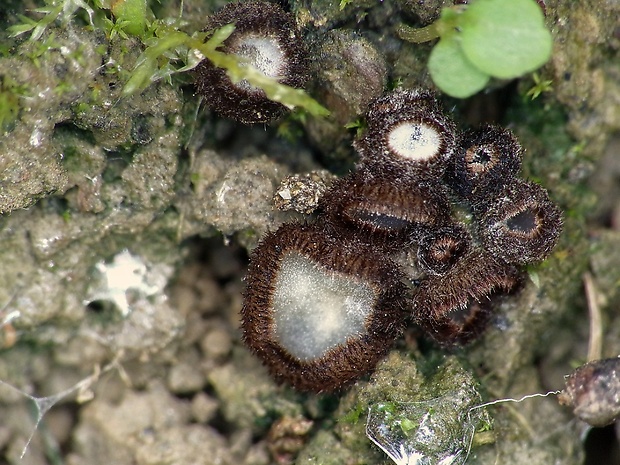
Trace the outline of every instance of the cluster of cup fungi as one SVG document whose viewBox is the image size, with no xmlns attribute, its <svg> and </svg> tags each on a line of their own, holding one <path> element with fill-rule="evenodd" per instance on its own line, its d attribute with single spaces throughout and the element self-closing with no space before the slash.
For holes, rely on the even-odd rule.
<svg viewBox="0 0 620 465">
<path fill-rule="evenodd" d="M 491 318 L 499 298 L 518 287 L 524 265 L 544 260 L 556 244 L 562 225 L 561 212 L 540 185 L 519 178 L 523 150 L 511 131 L 490 125 L 471 132 L 459 133 L 429 92 L 399 89 L 372 102 L 366 115 L 367 131 L 353 144 L 361 158 L 355 171 L 335 182 L 320 200 L 313 221 L 287 223 L 264 238 L 251 255 L 242 315 L 244 341 L 264 362 L 276 379 L 288 382 L 301 391 L 331 391 L 346 385 L 373 369 L 377 362 L 384 356 L 409 320 L 422 327 L 429 336 L 443 346 L 463 345 L 479 335 Z"/>
<path fill-rule="evenodd" d="M 472 131 L 460 132 L 429 91 L 397 90 L 372 101 L 366 116 L 366 131 L 353 143 L 360 159 L 355 171 L 335 182 L 320 199 L 317 210 L 303 222 L 287 223 L 264 237 L 251 256 L 242 311 L 243 341 L 264 363 L 275 378 L 303 391 L 326 392 L 344 387 L 375 368 L 410 321 L 423 328 L 432 339 L 445 346 L 464 345 L 479 335 L 492 317 L 498 299 L 516 289 L 521 280 L 523 266 L 544 260 L 554 248 L 562 227 L 561 213 L 542 187 L 519 177 L 523 150 L 514 135 L 504 128 L 488 125 Z M 267 75 L 298 88 L 307 78 L 307 59 L 293 18 L 274 4 L 254 1 L 230 4 L 209 19 L 209 30 L 234 22 L 237 28 L 224 44 L 223 51 L 241 56 Z M 270 121 L 287 110 L 282 104 L 269 101 L 262 91 L 245 82 L 230 83 L 224 71 L 205 61 L 196 70 L 197 90 L 218 113 L 248 124 Z"/>
</svg>

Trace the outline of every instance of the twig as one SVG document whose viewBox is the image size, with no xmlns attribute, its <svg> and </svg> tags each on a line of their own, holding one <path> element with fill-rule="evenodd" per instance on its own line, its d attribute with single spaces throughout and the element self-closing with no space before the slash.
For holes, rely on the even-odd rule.
<svg viewBox="0 0 620 465">
<path fill-rule="evenodd" d="M 598 303 L 598 293 L 591 274 L 587 271 L 583 276 L 584 287 L 586 295 L 589 314 L 589 337 L 587 359 L 588 361 L 599 360 L 602 356 L 602 349 L 603 333 L 602 318 L 599 304 Z"/>
</svg>

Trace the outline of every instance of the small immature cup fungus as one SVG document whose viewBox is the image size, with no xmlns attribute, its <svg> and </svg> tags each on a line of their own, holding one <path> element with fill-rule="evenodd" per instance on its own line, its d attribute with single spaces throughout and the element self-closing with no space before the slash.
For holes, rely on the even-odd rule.
<svg viewBox="0 0 620 465">
<path fill-rule="evenodd" d="M 320 226 L 290 223 L 267 235 L 252 254 L 249 268 L 242 312 L 243 339 L 250 349 L 260 358 L 278 381 L 286 381 L 299 390 L 319 392 L 335 390 L 352 382 L 375 367 L 376 363 L 385 355 L 403 328 L 405 291 L 398 268 L 386 257 L 359 244 L 351 245 L 326 236 Z"/>
<path fill-rule="evenodd" d="M 485 249 L 497 257 L 511 264 L 526 264 L 541 261 L 549 255 L 555 246 L 562 229 L 562 215 L 558 207 L 550 200 L 546 190 L 537 184 L 517 179 L 513 179 L 509 186 L 494 198 L 490 198 L 486 203 L 486 211 L 480 214 L 480 232 L 481 240 Z"/>
<path fill-rule="evenodd" d="M 419 288 L 413 297 L 413 318 L 435 341 L 445 346 L 468 343 L 480 334 L 485 328 L 493 312 L 494 300 L 496 295 L 507 293 L 514 289 L 519 282 L 519 269 L 498 262 L 485 252 L 477 250 L 471 250 L 443 275 L 430 275 L 422 281 Z"/>
<path fill-rule="evenodd" d="M 408 173 L 417 177 L 439 178 L 445 170 L 447 161 L 454 150 L 456 129 L 454 123 L 443 113 L 434 97 L 428 92 L 409 90 L 397 90 L 371 102 L 366 116 L 367 130 L 354 144 L 360 155 L 362 164 L 393 167 L 399 170 L 401 175 Z"/>
<path fill-rule="evenodd" d="M 471 238 L 468 232 L 464 228 L 457 224 L 450 224 L 436 229 L 432 229 L 423 234 L 419 242 L 417 255 L 419 267 L 426 273 L 437 275 L 443 275 L 451 268 L 463 257 L 470 248 L 471 244 Z"/>
<path fill-rule="evenodd" d="M 229 3 L 209 18 L 205 30 L 212 31 L 234 22 L 235 29 L 219 50 L 236 56 L 267 76 L 276 79 L 279 83 L 298 88 L 302 88 L 308 77 L 308 55 L 293 17 L 275 4 L 259 1 L 250 1 L 241 3 Z M 204 97 L 207 105 L 222 116 L 247 124 L 270 122 L 283 114 L 288 110 L 283 104 L 269 100 L 262 89 L 256 88 L 244 80 L 234 83 L 229 78 L 224 69 L 216 67 L 206 58 L 195 69 L 195 82 L 198 94 Z"/>
<path fill-rule="evenodd" d="M 467 132 L 459 138 L 458 146 L 452 159 L 446 175 L 446 182 L 463 198 L 471 200 L 481 196 L 488 196 L 490 192 L 498 192 L 504 189 L 520 171 L 522 159 L 522 148 L 512 132 L 498 126 L 486 125 L 476 130 Z"/>
</svg>

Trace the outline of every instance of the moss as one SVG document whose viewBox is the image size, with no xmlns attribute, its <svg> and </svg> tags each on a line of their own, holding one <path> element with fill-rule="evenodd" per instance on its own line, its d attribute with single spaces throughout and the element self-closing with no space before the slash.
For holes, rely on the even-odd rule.
<svg viewBox="0 0 620 465">
<path fill-rule="evenodd" d="M 16 120 L 17 120 L 21 106 L 21 99 L 28 96 L 28 90 L 26 85 L 15 83 L 10 77 L 0 76 L 0 130 L 5 131 L 10 131 L 14 126 Z"/>
<path fill-rule="evenodd" d="M 296 15 L 302 26 L 312 26 L 316 28 L 332 28 L 337 24 L 341 24 L 364 16 L 365 11 L 375 6 L 373 2 L 368 0 L 360 0 L 335 2 L 327 0 L 296 0 L 291 2 L 292 10 Z"/>
</svg>

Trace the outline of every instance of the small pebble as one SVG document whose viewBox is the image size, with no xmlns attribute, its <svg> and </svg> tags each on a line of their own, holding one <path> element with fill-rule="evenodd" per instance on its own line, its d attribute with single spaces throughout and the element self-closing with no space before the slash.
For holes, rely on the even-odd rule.
<svg viewBox="0 0 620 465">
<path fill-rule="evenodd" d="M 327 188 L 327 184 L 332 176 L 327 171 L 324 170 L 320 171 L 315 171 L 302 175 L 296 174 L 283 179 L 274 196 L 273 201 L 276 208 L 281 211 L 287 211 L 292 210 L 306 214 L 310 214 L 317 208 L 320 197 L 324 194 Z"/>
<path fill-rule="evenodd" d="M 168 377 L 168 386 L 171 392 L 179 394 L 201 391 L 206 381 L 204 376 L 200 369 L 187 363 L 178 363 L 171 368 Z"/>
<path fill-rule="evenodd" d="M 203 352 L 208 358 L 213 359 L 220 360 L 226 357 L 229 353 L 232 347 L 231 333 L 224 328 L 213 328 L 207 332 L 201 342 L 201 347 Z"/>
<path fill-rule="evenodd" d="M 191 404 L 191 410 L 193 418 L 199 423 L 204 424 L 212 420 L 216 415 L 219 408 L 219 402 L 215 399 L 202 392 L 200 392 L 193 397 Z"/>
</svg>

